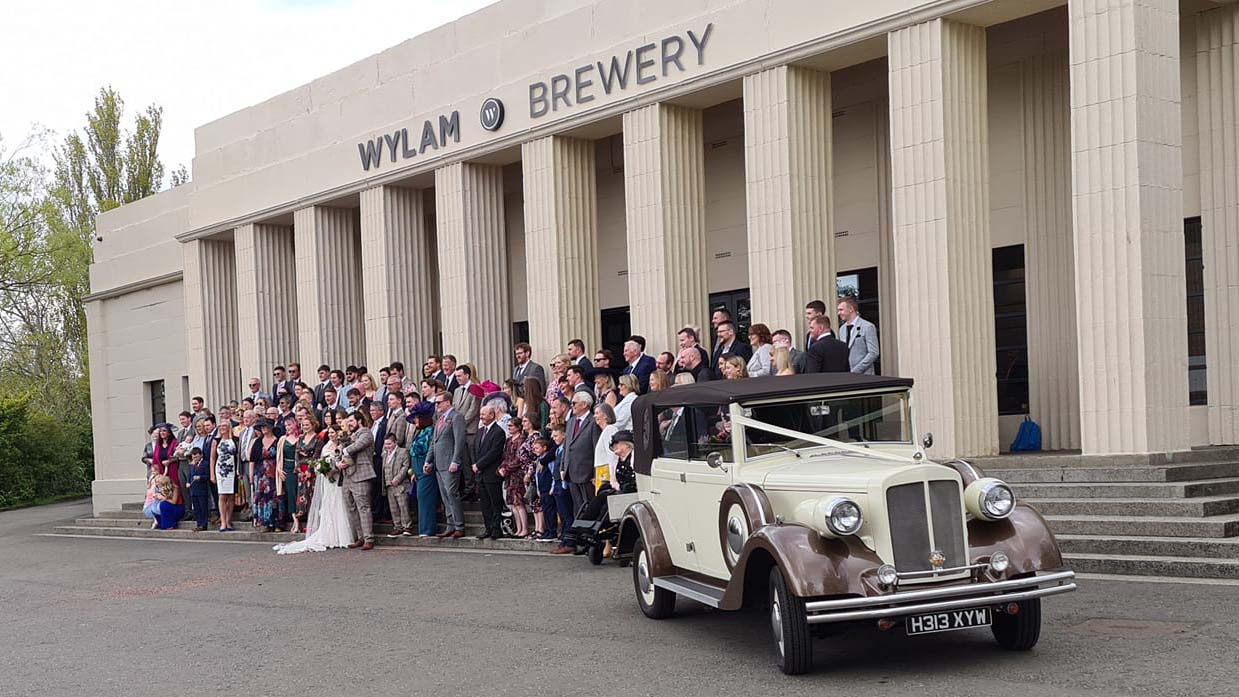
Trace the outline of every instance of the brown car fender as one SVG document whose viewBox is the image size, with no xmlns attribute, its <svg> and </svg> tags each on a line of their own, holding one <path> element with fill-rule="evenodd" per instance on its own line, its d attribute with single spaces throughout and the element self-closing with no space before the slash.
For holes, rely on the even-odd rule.
<svg viewBox="0 0 1239 697">
<path fill-rule="evenodd" d="M 999 521 L 969 520 L 968 525 L 970 556 L 973 560 L 983 557 L 987 558 L 995 551 L 1002 550 L 1008 557 L 1011 563 L 1007 574 L 1011 576 L 1039 571 L 1057 570 L 1063 567 L 1063 561 L 1059 545 L 1042 516 L 1030 505 L 1019 503 L 1008 518 Z"/>
<path fill-rule="evenodd" d="M 744 529 L 746 538 L 755 531 L 774 523 L 776 519 L 771 505 L 764 491 L 754 485 L 743 483 L 726 488 L 721 498 L 719 510 L 719 542 L 724 552 L 723 557 L 728 569 L 732 570 L 737 559 L 729 551 L 728 519 L 732 507 L 738 505 L 744 513 Z"/>
<path fill-rule="evenodd" d="M 843 539 L 828 538 L 803 525 L 775 523 L 753 531 L 743 548 L 726 589 L 719 609 L 738 610 L 749 600 L 764 599 L 768 591 L 768 579 L 771 567 L 777 565 L 793 594 L 804 598 L 816 598 L 826 596 L 867 595 L 878 590 L 871 571 L 882 564 L 878 556 L 854 537 Z"/>
<path fill-rule="evenodd" d="M 653 577 L 671 575 L 675 572 L 670 553 L 656 515 L 652 508 L 645 501 L 637 501 L 629 506 L 622 519 L 616 546 L 622 558 L 630 555 L 638 538 L 642 539 L 649 556 L 650 572 Z"/>
</svg>

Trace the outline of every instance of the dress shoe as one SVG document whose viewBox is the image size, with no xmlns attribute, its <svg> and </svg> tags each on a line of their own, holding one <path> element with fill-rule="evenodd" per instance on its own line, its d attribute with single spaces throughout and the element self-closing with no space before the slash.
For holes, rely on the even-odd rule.
<svg viewBox="0 0 1239 697">
<path fill-rule="evenodd" d="M 466 535 L 463 530 L 458 530 L 450 534 L 449 538 L 456 539 L 462 538 Z"/>
<path fill-rule="evenodd" d="M 433 536 L 439 538 L 445 538 L 451 536 L 452 532 L 448 530 L 443 531 L 438 533 Z"/>
<path fill-rule="evenodd" d="M 401 532 L 401 535 L 406 537 L 410 537 L 414 535 L 415 534 L 411 531 L 406 529 Z"/>
<path fill-rule="evenodd" d="M 496 537 L 490 533 L 484 533 L 477 536 L 476 537 L 477 540 L 480 541 Z"/>
<path fill-rule="evenodd" d="M 575 550 L 571 547 L 560 545 L 551 550 L 550 549 L 550 553 L 559 555 L 573 553 Z"/>
<path fill-rule="evenodd" d="M 359 548 L 363 551 L 373 550 L 374 546 L 373 542 L 367 541 Z"/>
<path fill-rule="evenodd" d="M 355 549 L 359 548 L 363 546 L 364 542 L 359 540 L 347 546 L 350 549 Z"/>
</svg>

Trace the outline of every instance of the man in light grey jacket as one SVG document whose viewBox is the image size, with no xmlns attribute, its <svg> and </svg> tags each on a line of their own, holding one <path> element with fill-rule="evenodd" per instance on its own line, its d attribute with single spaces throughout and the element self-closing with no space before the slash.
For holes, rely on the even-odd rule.
<svg viewBox="0 0 1239 697">
<path fill-rule="evenodd" d="M 839 298 L 837 306 L 840 322 L 839 339 L 848 345 L 850 369 L 852 373 L 875 374 L 875 363 L 879 356 L 879 344 L 875 325 L 859 316 L 856 298 L 849 296 Z"/>
<path fill-rule="evenodd" d="M 346 422 L 352 436 L 352 441 L 345 449 L 346 456 L 337 467 L 343 472 L 345 488 L 345 500 L 354 532 L 360 532 L 362 538 L 348 547 L 373 550 L 373 524 L 371 508 L 372 489 L 376 475 L 373 465 L 374 437 L 368 425 L 368 420 L 359 410 L 348 415 Z"/>
<path fill-rule="evenodd" d="M 461 506 L 458 473 L 466 459 L 468 445 L 465 417 L 453 408 L 451 399 L 445 391 L 434 396 L 437 415 L 430 449 L 424 467 L 425 474 L 435 473 L 447 520 L 446 529 L 435 536 L 442 538 L 446 537 L 459 538 L 464 536 L 464 524 Z"/>
</svg>

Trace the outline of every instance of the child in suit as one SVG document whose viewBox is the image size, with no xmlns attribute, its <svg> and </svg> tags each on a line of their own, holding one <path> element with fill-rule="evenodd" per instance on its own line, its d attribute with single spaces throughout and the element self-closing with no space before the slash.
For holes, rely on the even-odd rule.
<svg viewBox="0 0 1239 697">
<path fill-rule="evenodd" d="M 558 506 L 552 493 L 555 481 L 554 472 L 555 453 L 549 440 L 539 437 L 533 442 L 532 449 L 538 461 L 535 478 L 540 504 L 540 512 L 535 514 L 543 519 L 537 525 L 544 530 L 538 539 L 542 542 L 549 542 L 559 537 L 556 533 L 558 516 Z"/>
<path fill-rule="evenodd" d="M 195 532 L 206 531 L 211 501 L 210 476 L 209 466 L 205 459 L 202 449 L 196 447 L 191 450 L 190 457 L 190 492 L 193 510 L 196 520 Z"/>
</svg>

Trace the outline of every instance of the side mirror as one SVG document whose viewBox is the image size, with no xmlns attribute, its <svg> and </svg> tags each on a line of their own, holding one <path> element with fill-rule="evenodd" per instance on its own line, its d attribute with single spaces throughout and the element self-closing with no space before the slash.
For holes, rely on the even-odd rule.
<svg viewBox="0 0 1239 697">
<path fill-rule="evenodd" d="M 922 438 L 922 444 L 925 449 L 928 449 L 932 447 L 934 441 L 932 432 L 926 432 Z"/>
<path fill-rule="evenodd" d="M 719 451 L 712 451 L 706 455 L 706 461 L 708 466 L 715 469 L 720 469 L 727 470 L 724 466 L 722 455 Z"/>
</svg>

